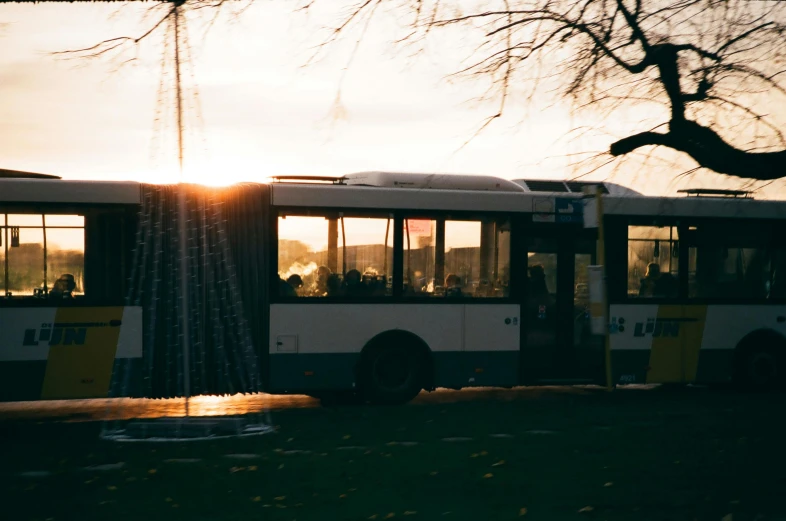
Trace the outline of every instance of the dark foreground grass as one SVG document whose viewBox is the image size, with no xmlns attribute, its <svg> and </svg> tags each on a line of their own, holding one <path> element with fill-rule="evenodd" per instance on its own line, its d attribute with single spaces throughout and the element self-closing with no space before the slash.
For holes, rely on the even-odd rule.
<svg viewBox="0 0 786 521">
<path fill-rule="evenodd" d="M 681 391 L 549 392 L 523 398 L 514 392 L 463 403 L 414 405 L 398 408 L 346 408 L 279 411 L 273 414 L 279 433 L 252 438 L 205 442 L 128 444 L 98 441 L 99 423 L 3 423 L 0 519 L 77 520 L 346 520 L 387 519 L 493 520 L 500 519 L 717 520 L 786 519 L 785 397 L 781 395 L 742 395 L 720 391 L 686 389 Z M 88 466 L 124 463 L 116 470 L 84 470 Z M 21 473 L 46 470 L 50 475 L 30 476 Z M 255 454 L 254 458 L 231 458 L 232 454 Z"/>
</svg>

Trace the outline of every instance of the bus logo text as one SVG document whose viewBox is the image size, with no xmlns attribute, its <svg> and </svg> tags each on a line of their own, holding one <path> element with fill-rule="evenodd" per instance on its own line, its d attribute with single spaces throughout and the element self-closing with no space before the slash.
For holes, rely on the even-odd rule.
<svg viewBox="0 0 786 521">
<path fill-rule="evenodd" d="M 636 323 L 634 329 L 634 337 L 642 337 L 650 334 L 653 337 L 678 337 L 680 330 L 680 321 L 672 319 L 659 319 L 649 318 L 646 323 L 640 322 Z"/>
<path fill-rule="evenodd" d="M 92 328 L 108 327 L 117 327 L 121 325 L 121 320 L 112 320 L 107 323 L 96 322 L 96 323 L 85 322 L 69 323 L 43 323 L 39 329 L 25 329 L 23 337 L 23 346 L 36 346 L 43 343 L 53 346 L 84 345 L 86 342 L 88 330 Z"/>
</svg>

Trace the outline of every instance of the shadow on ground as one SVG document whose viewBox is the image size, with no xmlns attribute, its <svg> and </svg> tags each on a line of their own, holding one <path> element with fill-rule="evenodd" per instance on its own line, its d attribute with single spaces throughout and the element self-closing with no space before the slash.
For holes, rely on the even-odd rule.
<svg viewBox="0 0 786 521">
<path fill-rule="evenodd" d="M 725 520 L 786 519 L 782 496 L 786 488 L 784 394 L 758 395 L 706 389 L 621 389 L 610 393 L 592 387 L 448 391 L 420 395 L 413 405 L 391 408 L 353 407 L 321 408 L 309 397 L 246 397 L 247 409 L 272 407 L 277 433 L 254 438 L 175 443 L 122 443 L 99 441 L 101 421 L 56 421 L 76 413 L 81 420 L 91 419 L 90 406 L 50 402 L 47 414 L 20 409 L 0 409 L 1 490 L 8 519 L 219 520 L 249 519 L 292 520 L 473 519 L 580 519 Z M 242 400 L 232 397 L 229 402 L 205 401 L 205 413 L 239 412 Z M 128 410 L 145 410 L 139 403 Z"/>
</svg>

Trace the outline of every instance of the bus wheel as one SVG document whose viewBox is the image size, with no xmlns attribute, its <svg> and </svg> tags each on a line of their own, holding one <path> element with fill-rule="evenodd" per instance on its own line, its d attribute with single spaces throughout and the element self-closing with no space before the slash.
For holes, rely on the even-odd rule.
<svg viewBox="0 0 786 521">
<path fill-rule="evenodd" d="M 379 344 L 371 346 L 365 350 L 362 356 L 359 368 L 359 376 L 362 392 L 365 398 L 373 404 L 382 405 L 397 405 L 409 402 L 423 390 L 425 358 L 418 350 L 389 344 Z"/>
<path fill-rule="evenodd" d="M 784 369 L 781 359 L 775 350 L 767 348 L 758 348 L 747 351 L 742 368 L 741 383 L 749 390 L 761 391 L 770 390 L 781 387 L 784 379 Z"/>
</svg>

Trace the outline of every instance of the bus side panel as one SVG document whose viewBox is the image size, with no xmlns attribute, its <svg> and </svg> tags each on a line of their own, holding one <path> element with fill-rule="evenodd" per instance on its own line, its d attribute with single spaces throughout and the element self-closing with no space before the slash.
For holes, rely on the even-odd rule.
<svg viewBox="0 0 786 521">
<path fill-rule="evenodd" d="M 355 368 L 363 347 L 377 335 L 386 331 L 399 330 L 410 332 L 422 339 L 429 346 L 435 365 L 435 385 L 439 387 L 462 387 L 470 385 L 516 385 L 518 377 L 519 318 L 517 305 L 409 304 L 385 304 L 315 303 L 301 304 L 271 304 L 270 363 L 271 387 L 273 391 L 331 389 L 350 389 L 355 382 Z"/>
<path fill-rule="evenodd" d="M 734 350 L 747 335 L 756 330 L 769 329 L 786 336 L 786 323 L 778 322 L 778 316 L 786 316 L 786 305 L 709 305 L 707 311 L 706 325 L 701 342 L 701 348 L 696 378 L 697 382 L 730 382 L 734 369 Z"/>
<path fill-rule="evenodd" d="M 786 313 L 784 306 L 726 305 L 681 305 L 626 304 L 610 306 L 613 379 L 614 383 L 668 383 L 672 382 L 723 383 L 731 381 L 734 370 L 733 363 L 735 350 L 744 337 L 757 330 L 769 329 L 786 336 L 786 325 L 776 319 Z"/>
<path fill-rule="evenodd" d="M 652 347 L 652 334 L 645 334 L 647 321 L 656 317 L 658 312 L 658 305 L 644 304 L 640 305 L 610 305 L 610 345 L 612 356 L 612 380 L 614 384 L 646 383 Z"/>
<path fill-rule="evenodd" d="M 462 385 L 475 386 L 497 386 L 510 387 L 519 384 L 520 330 L 520 306 L 509 304 L 483 304 L 473 305 L 469 304 L 464 307 L 465 360 L 467 379 Z"/>
<path fill-rule="evenodd" d="M 49 308 L 0 308 L 0 330 L 5 340 L 0 345 L 0 401 L 51 399 L 96 398 L 108 396 L 116 359 L 139 360 L 142 356 L 142 309 L 138 307 L 53 307 Z M 126 390 L 130 395 L 136 382 L 129 380 Z M 130 363 L 123 367 L 132 367 Z"/>
</svg>

